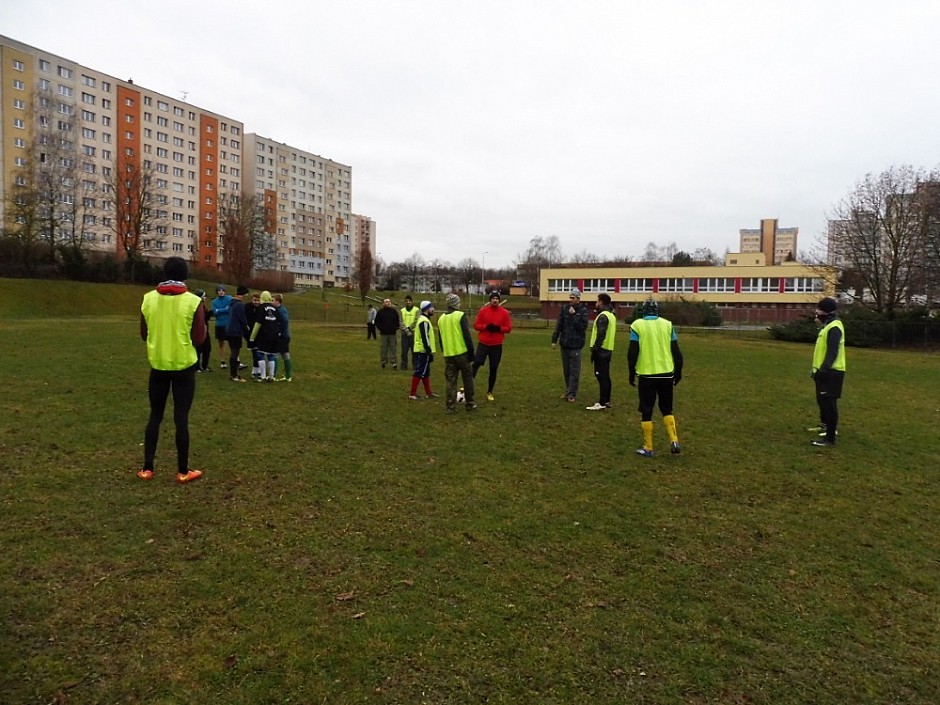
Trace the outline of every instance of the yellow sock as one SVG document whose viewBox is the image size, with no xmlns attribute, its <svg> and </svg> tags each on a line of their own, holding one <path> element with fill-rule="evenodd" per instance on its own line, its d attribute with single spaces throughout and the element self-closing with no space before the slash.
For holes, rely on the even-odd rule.
<svg viewBox="0 0 940 705">
<path fill-rule="evenodd" d="M 663 420 L 671 443 L 672 442 L 678 442 L 678 438 L 675 418 L 673 415 L 663 416 Z"/>
<path fill-rule="evenodd" d="M 653 421 L 642 421 L 641 425 L 644 441 L 644 449 L 649 450 L 653 450 Z"/>
</svg>

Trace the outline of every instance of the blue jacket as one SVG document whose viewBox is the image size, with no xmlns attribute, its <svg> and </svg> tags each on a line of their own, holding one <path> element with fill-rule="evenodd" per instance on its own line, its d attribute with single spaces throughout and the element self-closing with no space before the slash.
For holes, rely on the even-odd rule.
<svg viewBox="0 0 940 705">
<path fill-rule="evenodd" d="M 229 320 L 230 308 L 234 298 L 230 295 L 216 296 L 212 301 L 212 313 L 215 320 L 216 327 L 226 328 Z"/>
<path fill-rule="evenodd" d="M 247 339 L 250 334 L 246 313 L 245 306 L 241 300 L 233 299 L 229 311 L 229 319 L 226 328 L 226 335 L 229 337 L 235 337 L 240 336 Z"/>
</svg>

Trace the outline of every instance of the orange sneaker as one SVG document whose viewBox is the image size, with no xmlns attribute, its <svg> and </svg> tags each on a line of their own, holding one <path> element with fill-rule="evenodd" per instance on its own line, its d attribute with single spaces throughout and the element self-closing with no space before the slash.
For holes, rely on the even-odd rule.
<svg viewBox="0 0 940 705">
<path fill-rule="evenodd" d="M 139 478 L 143 480 L 148 480 L 152 479 L 153 475 L 153 471 L 151 470 L 141 469 L 136 473 Z"/>
<path fill-rule="evenodd" d="M 185 484 L 197 480 L 202 477 L 203 473 L 199 470 L 190 470 L 183 474 L 178 474 L 177 477 L 176 482 L 180 484 Z"/>
</svg>

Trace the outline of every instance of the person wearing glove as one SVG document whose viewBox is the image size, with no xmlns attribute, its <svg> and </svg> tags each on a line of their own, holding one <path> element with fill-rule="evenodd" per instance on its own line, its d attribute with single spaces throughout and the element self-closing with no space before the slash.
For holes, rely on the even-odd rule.
<svg viewBox="0 0 940 705">
<path fill-rule="evenodd" d="M 511 332 L 512 325 L 509 313 L 502 305 L 500 291 L 494 290 L 489 297 L 489 305 L 482 306 L 474 322 L 474 328 L 478 333 L 478 343 L 472 364 L 472 370 L 474 377 L 479 369 L 488 359 L 489 363 L 489 374 L 487 392 L 487 401 L 494 401 L 494 390 L 502 354 L 502 348 L 505 335 Z"/>
<path fill-rule="evenodd" d="M 413 358 L 414 366 L 409 399 L 418 400 L 417 392 L 418 384 L 423 381 L 425 397 L 429 399 L 437 397 L 431 390 L 430 379 L 430 370 L 436 348 L 433 326 L 430 319 L 434 314 L 434 308 L 432 302 L 425 300 L 420 303 L 419 312 L 414 329 Z"/>
<path fill-rule="evenodd" d="M 465 397 L 464 402 L 468 412 L 476 410 L 477 406 L 474 402 L 474 381 L 472 372 L 473 352 L 473 343 L 466 315 L 460 308 L 461 302 L 459 296 L 451 292 L 446 298 L 447 311 L 439 317 L 438 329 L 440 346 L 445 362 L 446 402 L 445 412 L 452 413 L 456 412 L 457 386 L 458 374 L 462 378 Z"/>
<path fill-rule="evenodd" d="M 821 437 L 811 442 L 815 446 L 835 446 L 839 414 L 837 401 L 841 396 L 846 367 L 844 326 L 837 316 L 837 301 L 830 296 L 819 301 L 815 314 L 816 319 L 821 326 L 815 345 L 811 372 L 811 376 L 815 383 L 816 398 L 820 416 L 820 427 L 812 429 L 819 432 Z"/>
<path fill-rule="evenodd" d="M 628 357 L 629 383 L 638 390 L 643 446 L 637 449 L 635 453 L 648 458 L 653 456 L 653 411 L 657 401 L 669 439 L 672 453 L 679 454 L 681 450 L 673 410 L 674 388 L 682 379 L 683 357 L 678 344 L 676 332 L 670 320 L 660 317 L 658 303 L 649 299 L 638 308 L 640 317 L 631 324 Z"/>
</svg>

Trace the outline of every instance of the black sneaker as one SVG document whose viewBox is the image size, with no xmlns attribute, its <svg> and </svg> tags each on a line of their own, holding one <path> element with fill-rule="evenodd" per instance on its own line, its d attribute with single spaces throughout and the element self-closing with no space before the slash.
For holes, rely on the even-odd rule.
<svg viewBox="0 0 940 705">
<path fill-rule="evenodd" d="M 681 450 L 680 443 L 677 441 L 671 443 L 671 453 L 674 454 L 680 454 Z"/>
<path fill-rule="evenodd" d="M 823 439 L 819 440 L 815 440 L 811 442 L 811 445 L 818 447 L 830 447 L 835 445 L 834 442 Z"/>
</svg>

